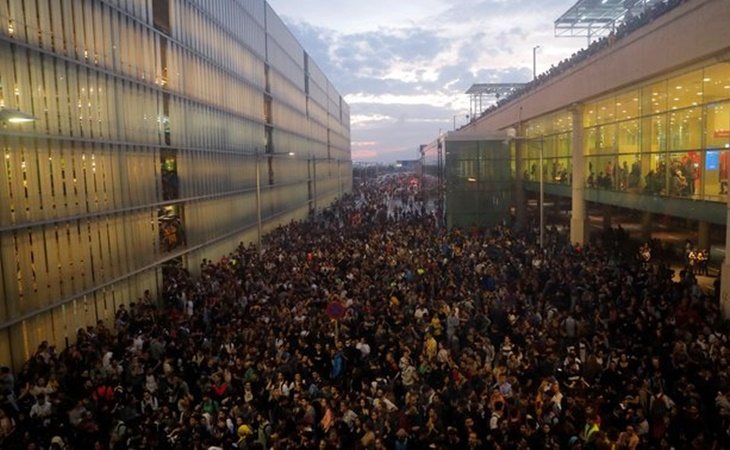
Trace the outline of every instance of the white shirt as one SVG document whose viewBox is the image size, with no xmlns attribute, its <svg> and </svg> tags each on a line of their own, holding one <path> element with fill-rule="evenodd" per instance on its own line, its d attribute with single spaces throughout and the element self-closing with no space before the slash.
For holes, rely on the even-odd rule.
<svg viewBox="0 0 730 450">
<path fill-rule="evenodd" d="M 361 357 L 365 358 L 370 354 L 371 350 L 369 345 L 365 342 L 359 342 L 356 344 L 356 348 L 361 352 Z"/>
</svg>

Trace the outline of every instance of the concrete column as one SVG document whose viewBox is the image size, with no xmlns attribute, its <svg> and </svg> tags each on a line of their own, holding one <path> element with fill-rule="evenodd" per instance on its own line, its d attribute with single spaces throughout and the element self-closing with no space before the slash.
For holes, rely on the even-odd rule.
<svg viewBox="0 0 730 450">
<path fill-rule="evenodd" d="M 572 161 L 571 198 L 572 196 L 571 211 L 570 236 L 571 243 L 583 245 L 587 242 L 586 235 L 587 230 L 586 221 L 585 184 L 586 177 L 585 172 L 585 160 L 583 144 L 583 105 L 577 104 L 571 108 L 573 129 L 572 134 L 572 152 L 571 157 Z"/>
<path fill-rule="evenodd" d="M 725 255 L 726 255 L 721 267 L 721 281 L 720 304 L 721 312 L 724 319 L 730 318 L 730 261 L 728 257 L 730 254 L 730 226 L 726 225 Z M 727 205 L 727 209 L 726 224 L 730 224 L 730 198 L 728 198 Z"/>
<path fill-rule="evenodd" d="M 609 230 L 612 226 L 613 207 L 609 205 L 605 205 L 603 208 L 603 229 L 605 230 Z"/>
<path fill-rule="evenodd" d="M 524 157 L 526 149 L 526 145 L 524 139 L 517 139 L 513 141 L 515 148 L 515 181 L 514 188 L 515 194 L 516 226 L 518 230 L 525 230 L 527 223 L 527 213 L 526 211 L 527 203 L 523 181 L 524 181 Z M 522 137 L 524 130 L 523 125 L 518 125 L 516 132 L 517 136 Z"/>
<path fill-rule="evenodd" d="M 710 249 L 710 224 L 705 221 L 700 221 L 698 227 L 698 249 Z"/>
<path fill-rule="evenodd" d="M 652 228 L 652 213 L 646 211 L 642 213 L 641 222 L 641 238 L 643 241 L 647 241 L 651 238 Z"/>
</svg>

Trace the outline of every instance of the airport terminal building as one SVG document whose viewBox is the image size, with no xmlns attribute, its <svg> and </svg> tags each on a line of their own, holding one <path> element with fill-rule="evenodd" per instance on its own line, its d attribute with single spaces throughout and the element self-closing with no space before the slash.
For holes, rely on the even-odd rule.
<svg viewBox="0 0 730 450">
<path fill-rule="evenodd" d="M 4 0 L 0 2 L 0 296 L 0 365 L 21 365 L 44 340 L 62 350 L 82 327 L 113 319 L 116 308 L 149 294 L 156 299 L 164 284 L 166 271 L 183 266 L 196 274 L 203 259 L 216 260 L 232 251 L 240 243 L 260 243 L 261 235 L 279 225 L 307 217 L 352 189 L 349 106 L 265 0 Z"/>
<path fill-rule="evenodd" d="M 542 171 L 542 184 L 546 195 L 571 199 L 571 241 L 582 244 L 586 239 L 586 203 L 615 206 L 644 212 L 649 224 L 653 213 L 697 221 L 700 239 L 707 241 L 710 224 L 726 225 L 728 221 L 728 167 L 730 152 L 730 40 L 724 38 L 730 18 L 730 0 L 686 0 L 658 2 L 665 11 L 625 35 L 608 37 L 597 50 L 536 83 L 529 89 L 483 114 L 464 127 L 440 138 L 431 148 L 442 147 L 447 185 L 447 212 L 449 187 L 475 191 L 484 190 L 478 183 L 480 166 L 474 153 L 449 152 L 463 141 L 501 133 L 510 153 L 508 166 L 514 186 L 506 198 L 516 207 L 518 218 L 525 207 L 525 193 L 538 192 Z M 598 3 L 580 0 L 574 8 Z M 730 283 L 723 282 L 723 293 L 730 292 Z M 730 268 L 723 267 L 723 276 L 730 276 Z M 725 307 L 726 315 L 730 314 L 729 302 Z M 724 293 L 723 303 L 730 301 Z"/>
</svg>

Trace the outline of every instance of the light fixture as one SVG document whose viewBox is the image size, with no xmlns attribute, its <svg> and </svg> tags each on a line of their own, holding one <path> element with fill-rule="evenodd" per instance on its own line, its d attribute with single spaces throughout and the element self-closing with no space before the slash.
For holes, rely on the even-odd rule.
<svg viewBox="0 0 730 450">
<path fill-rule="evenodd" d="M 472 177 L 468 177 L 467 181 L 471 182 L 475 182 L 477 181 L 476 178 Z"/>
<path fill-rule="evenodd" d="M 288 152 L 288 155 L 291 156 L 295 156 L 295 152 Z"/>
<path fill-rule="evenodd" d="M 20 124 L 25 123 L 32 122 L 36 120 L 36 118 L 30 114 L 23 112 L 19 110 L 12 109 L 0 108 L 0 122 L 8 123 L 13 124 Z"/>
</svg>

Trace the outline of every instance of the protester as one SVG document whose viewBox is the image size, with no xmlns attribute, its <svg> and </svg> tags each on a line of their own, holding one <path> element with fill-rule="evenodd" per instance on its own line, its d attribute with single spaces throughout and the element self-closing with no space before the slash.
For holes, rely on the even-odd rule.
<svg viewBox="0 0 730 450">
<path fill-rule="evenodd" d="M 609 249 L 595 245 L 573 248 L 564 235 L 548 229 L 543 250 L 536 245 L 535 229 L 522 236 L 503 226 L 468 233 L 442 228 L 428 203 L 422 203 L 406 176 L 381 177 L 309 221 L 281 227 L 266 237 L 263 251 L 243 245 L 219 261 L 204 261 L 197 279 L 181 269 L 166 280 L 162 308 L 143 298 L 118 310 L 112 330 L 101 324 L 78 331 L 76 343 L 59 353 L 44 343 L 16 377 L 2 369 L 3 400 L 0 413 L 0 447 L 7 449 L 48 448 L 53 440 L 68 449 L 436 449 L 730 448 L 730 394 L 727 335 L 716 301 L 696 289 L 691 271 L 678 283 L 667 268 L 630 255 L 620 261 Z M 347 312 L 336 325 L 324 312 L 331 302 L 339 302 Z"/>
</svg>

